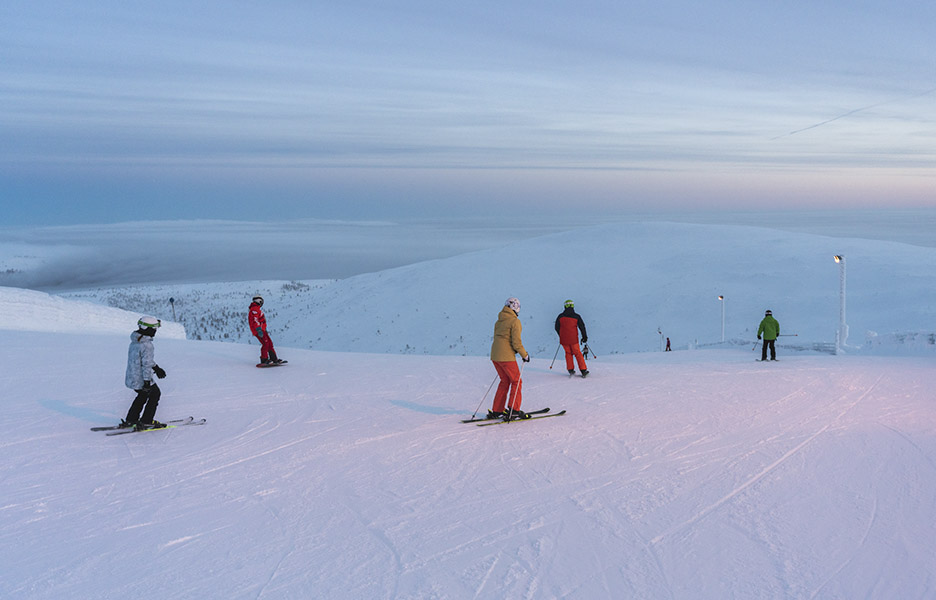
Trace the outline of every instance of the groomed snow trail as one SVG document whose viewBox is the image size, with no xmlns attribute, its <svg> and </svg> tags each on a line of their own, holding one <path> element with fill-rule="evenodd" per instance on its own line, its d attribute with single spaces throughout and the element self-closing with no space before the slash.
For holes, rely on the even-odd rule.
<svg viewBox="0 0 936 600">
<path fill-rule="evenodd" d="M 280 350 L 291 364 L 278 370 L 254 369 L 255 347 L 156 339 L 157 362 L 167 370 L 159 416 L 208 417 L 206 426 L 108 438 L 87 429 L 122 417 L 133 395 L 122 387 L 124 336 L 89 336 L 0 331 L 0 394 L 5 399 L 0 526 L 0 597 L 19 598 L 481 598 L 925 598 L 936 593 L 931 566 L 936 544 L 936 412 L 932 398 L 936 374 L 929 359 L 790 356 L 777 363 L 754 363 L 749 352 L 715 351 L 623 355 L 591 361 L 592 378 L 571 380 L 536 358 L 524 371 L 524 407 L 568 409 L 567 417 L 487 428 L 460 423 L 477 405 L 495 372 L 486 358 L 373 355 Z"/>
</svg>

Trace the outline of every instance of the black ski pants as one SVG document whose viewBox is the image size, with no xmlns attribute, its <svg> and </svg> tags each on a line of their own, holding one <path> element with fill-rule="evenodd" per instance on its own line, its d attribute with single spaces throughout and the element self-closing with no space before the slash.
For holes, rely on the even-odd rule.
<svg viewBox="0 0 936 600">
<path fill-rule="evenodd" d="M 127 414 L 126 421 L 130 423 L 134 423 L 141 422 L 145 424 L 149 424 L 153 421 L 161 394 L 159 387 L 154 383 L 151 384 L 139 390 L 134 390 L 138 393 Z"/>
<path fill-rule="evenodd" d="M 762 353 L 762 361 L 767 360 L 767 356 L 768 346 L 770 350 L 770 356 L 771 360 L 776 360 L 775 339 L 768 340 L 764 338 L 763 342 Z"/>
</svg>

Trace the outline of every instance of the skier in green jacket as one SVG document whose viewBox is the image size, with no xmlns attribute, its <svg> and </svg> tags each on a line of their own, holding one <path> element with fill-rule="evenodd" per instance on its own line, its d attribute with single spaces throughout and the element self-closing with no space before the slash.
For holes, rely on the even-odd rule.
<svg viewBox="0 0 936 600">
<path fill-rule="evenodd" d="M 762 354 L 762 361 L 766 361 L 768 348 L 769 347 L 771 356 L 770 360 L 776 361 L 776 356 L 775 341 L 779 335 L 780 327 L 778 322 L 772 315 L 771 310 L 766 310 L 765 315 L 759 326 L 757 334 L 757 339 L 763 339 Z"/>
</svg>

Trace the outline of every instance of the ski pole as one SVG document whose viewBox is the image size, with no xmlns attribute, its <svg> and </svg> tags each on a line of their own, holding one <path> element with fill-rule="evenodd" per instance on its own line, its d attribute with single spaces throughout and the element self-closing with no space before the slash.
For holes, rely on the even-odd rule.
<svg viewBox="0 0 936 600">
<path fill-rule="evenodd" d="M 510 421 L 513 411 L 512 400 L 516 398 L 517 393 L 522 383 L 522 374 L 525 362 L 521 363 L 520 371 L 513 395 L 511 399 L 509 399 L 508 406 L 508 416 L 507 421 Z"/>
<path fill-rule="evenodd" d="M 779 334 L 778 337 L 794 337 L 798 336 L 798 334 Z"/>
<path fill-rule="evenodd" d="M 479 403 L 478 407 L 474 413 L 471 418 L 474 419 L 484 402 L 488 394 L 492 388 L 495 382 L 497 381 L 498 377 L 496 374 L 495 376 L 486 392 Z"/>
<path fill-rule="evenodd" d="M 551 370 L 552 369 L 558 355 L 559 350 L 561 347 L 561 342 L 557 348 L 557 349 L 551 364 L 550 365 L 549 369 Z"/>
</svg>

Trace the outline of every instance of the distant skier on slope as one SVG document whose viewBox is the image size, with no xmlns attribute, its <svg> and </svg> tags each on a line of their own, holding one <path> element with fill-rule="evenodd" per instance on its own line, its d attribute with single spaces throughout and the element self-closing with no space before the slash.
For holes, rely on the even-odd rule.
<svg viewBox="0 0 936 600">
<path fill-rule="evenodd" d="M 521 338 L 522 326 L 518 318 L 520 304 L 517 298 L 512 297 L 507 299 L 503 308 L 500 312 L 494 327 L 494 334 L 491 352 L 491 359 L 500 378 L 500 382 L 494 397 L 492 409 L 488 413 L 488 418 L 500 418 L 525 419 L 531 417 L 520 410 L 521 404 L 521 391 L 522 383 L 515 355 L 520 354 L 524 363 L 530 362 L 530 356 L 523 346 Z M 510 413 L 505 413 L 505 408 L 509 406 Z M 508 391 L 510 400 L 508 405 Z"/>
<path fill-rule="evenodd" d="M 278 358 L 275 351 L 272 340 L 267 332 L 267 325 L 264 313 L 261 308 L 264 302 L 263 298 L 257 294 L 252 300 L 249 310 L 248 321 L 251 332 L 257 338 L 261 345 L 260 362 L 261 365 L 267 365 L 282 364 L 287 362 Z"/>
<path fill-rule="evenodd" d="M 153 317 L 145 316 L 138 320 L 138 329 L 131 334 L 131 341 L 128 351 L 128 359 L 124 385 L 138 393 L 125 418 L 121 423 L 121 427 L 133 427 L 137 429 L 153 429 L 167 427 L 163 424 L 154 419 L 161 393 L 159 388 L 153 380 L 154 373 L 160 380 L 166 376 L 166 372 L 155 363 L 154 356 L 153 338 L 161 324 L 160 320 Z"/>
<path fill-rule="evenodd" d="M 583 320 L 580 315 L 575 312 L 573 300 L 569 299 L 564 302 L 564 311 L 558 315 L 555 321 L 555 329 L 559 337 L 560 343 L 565 351 L 567 369 L 570 376 L 575 373 L 573 357 L 577 363 L 582 377 L 586 377 L 589 372 L 579 344 L 579 330 L 581 334 L 581 344 L 587 343 L 587 331 Z"/>
<path fill-rule="evenodd" d="M 778 322 L 772 315 L 772 310 L 766 310 L 765 315 L 759 326 L 757 333 L 757 339 L 760 340 L 763 335 L 762 357 L 761 361 L 767 361 L 768 346 L 770 350 L 770 360 L 776 361 L 776 353 L 775 342 L 779 335 L 780 327 Z"/>
</svg>

